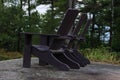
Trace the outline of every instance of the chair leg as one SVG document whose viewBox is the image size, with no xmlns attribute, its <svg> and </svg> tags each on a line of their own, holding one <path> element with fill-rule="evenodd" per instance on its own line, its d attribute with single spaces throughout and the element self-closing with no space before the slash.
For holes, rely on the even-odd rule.
<svg viewBox="0 0 120 80">
<path fill-rule="evenodd" d="M 30 68 L 31 62 L 31 40 L 32 36 L 30 35 L 25 35 L 25 43 L 24 48 L 23 61 L 23 67 L 28 68 Z"/>
<path fill-rule="evenodd" d="M 28 68 L 30 68 L 31 60 L 31 56 L 30 49 L 26 48 L 25 50 L 24 48 L 23 60 L 23 67 Z"/>
<path fill-rule="evenodd" d="M 62 62 L 60 61 L 55 57 L 54 56 L 52 53 L 49 53 L 46 55 L 47 59 L 45 61 L 54 66 L 60 69 L 60 70 L 67 71 L 71 68 L 70 67 Z"/>
<path fill-rule="evenodd" d="M 90 63 L 89 59 L 85 58 L 78 50 L 74 49 L 73 50 L 74 56 L 78 58 L 79 60 L 81 58 L 84 62 L 86 64 L 90 64 Z"/>
<path fill-rule="evenodd" d="M 51 52 L 47 51 L 46 52 L 42 52 L 38 49 L 33 47 L 32 50 L 32 52 L 35 52 L 33 54 L 38 57 L 43 61 L 54 66 L 59 69 L 64 71 L 68 71 L 70 69 L 69 66 L 60 61 L 55 57 L 54 56 Z"/>
<path fill-rule="evenodd" d="M 48 65 L 48 63 L 47 63 L 42 60 L 41 59 L 40 57 L 39 60 L 39 65 L 42 66 Z"/>
<path fill-rule="evenodd" d="M 78 58 L 74 56 L 75 55 L 67 50 L 65 50 L 65 55 L 72 59 L 74 61 L 78 63 L 80 63 L 78 64 L 82 67 L 86 66 L 85 65 L 81 58 L 79 60 Z"/>
<path fill-rule="evenodd" d="M 56 53 L 58 54 L 53 54 L 57 59 L 66 64 L 72 69 L 80 69 L 80 65 L 76 62 L 72 60 L 72 59 L 65 55 L 67 54 L 63 53 Z"/>
</svg>

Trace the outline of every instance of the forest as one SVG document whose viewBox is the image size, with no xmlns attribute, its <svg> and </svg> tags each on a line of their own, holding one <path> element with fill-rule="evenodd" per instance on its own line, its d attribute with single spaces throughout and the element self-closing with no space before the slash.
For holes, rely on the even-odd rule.
<svg viewBox="0 0 120 80">
<path fill-rule="evenodd" d="M 24 32 L 31 32 L 48 34 L 52 34 L 56 33 L 56 29 L 57 29 L 63 16 L 65 12 L 68 8 L 74 8 L 79 9 L 81 13 L 86 13 L 91 15 L 92 17 L 92 23 L 86 35 L 86 41 L 82 43 L 80 43 L 80 48 L 84 49 L 83 50 L 83 52 L 95 51 L 100 54 L 102 55 L 106 53 L 110 55 L 112 55 L 110 54 L 116 55 L 117 59 L 120 58 L 119 51 L 120 53 L 120 16 L 119 18 L 120 14 L 120 0 L 0 0 L 0 49 L 4 49 L 8 51 L 15 51 L 22 52 L 23 50 L 23 36 L 19 33 Z M 39 12 L 36 8 L 41 5 L 48 5 L 51 7 L 43 14 L 39 13 Z M 35 38 L 34 36 L 34 42 L 38 41 L 37 40 L 36 36 Z M 101 57 L 94 53 L 98 58 Z M 89 56 L 88 56 L 89 58 L 91 57 Z"/>
</svg>

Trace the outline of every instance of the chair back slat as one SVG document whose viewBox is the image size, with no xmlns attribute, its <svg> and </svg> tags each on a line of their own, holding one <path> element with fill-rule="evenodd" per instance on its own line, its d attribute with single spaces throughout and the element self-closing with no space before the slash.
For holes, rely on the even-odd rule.
<svg viewBox="0 0 120 80">
<path fill-rule="evenodd" d="M 79 21 L 74 31 L 73 30 L 73 35 L 76 36 L 78 36 L 76 37 L 81 39 L 82 37 L 84 39 L 85 38 L 85 34 L 86 34 L 89 27 L 92 21 L 92 19 L 88 19 L 87 22 L 85 19 L 87 19 L 87 15 L 86 14 L 82 14 L 80 19 L 79 20 Z M 79 42 L 80 42 L 79 40 L 76 44 L 74 40 L 70 40 L 66 43 L 68 43 L 67 47 L 70 48 L 77 48 Z M 83 25 L 83 30 L 80 32 L 80 36 L 78 33 L 80 30 L 82 26 L 82 24 Z M 86 21 L 86 22 L 84 26 L 83 23 L 84 22 L 85 22 Z"/>
<path fill-rule="evenodd" d="M 68 9 L 63 19 L 59 29 L 58 30 L 57 34 L 61 35 L 62 36 L 68 35 L 69 32 L 73 26 L 73 24 L 79 12 L 77 9 Z M 50 48 L 53 49 L 58 49 L 62 47 L 65 41 L 65 40 L 54 39 L 54 41 L 53 39 L 50 45 Z"/>
<path fill-rule="evenodd" d="M 59 34 L 63 36 L 63 35 L 67 35 L 72 27 L 73 24 L 75 19 L 76 19 L 77 16 L 79 12 L 77 9 L 68 9 L 68 10 L 65 15 L 59 28 L 57 34 Z"/>
<path fill-rule="evenodd" d="M 84 38 L 87 31 L 92 21 L 92 19 L 88 19 L 82 32 L 80 35 L 80 37 L 83 37 Z"/>
<path fill-rule="evenodd" d="M 81 14 L 81 17 L 80 17 L 75 29 L 74 28 L 73 35 L 77 35 L 80 30 L 82 26 L 83 22 L 85 22 L 86 17 L 87 19 L 87 14 L 83 14 L 85 13 Z"/>
</svg>

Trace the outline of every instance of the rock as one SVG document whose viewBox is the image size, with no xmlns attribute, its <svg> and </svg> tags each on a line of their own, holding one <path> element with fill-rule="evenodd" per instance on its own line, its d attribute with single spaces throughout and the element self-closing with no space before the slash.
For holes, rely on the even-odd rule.
<svg viewBox="0 0 120 80">
<path fill-rule="evenodd" d="M 31 68 L 23 68 L 22 65 L 22 59 L 17 59 L 2 61 L 0 61 L 0 80 L 120 80 L 120 66 L 116 65 L 101 63 L 90 63 L 92 64 L 85 66 L 87 67 L 81 67 L 81 69 L 77 70 L 73 69 L 75 70 L 65 71 L 61 71 L 57 69 L 52 66 L 49 65 L 45 66 L 39 66 L 38 64 L 38 60 L 37 58 L 33 58 L 32 61 Z"/>
</svg>

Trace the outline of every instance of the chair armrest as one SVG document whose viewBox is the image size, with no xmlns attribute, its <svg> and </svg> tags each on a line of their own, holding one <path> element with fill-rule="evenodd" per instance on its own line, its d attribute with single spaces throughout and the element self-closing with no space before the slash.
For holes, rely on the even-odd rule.
<svg viewBox="0 0 120 80">
<path fill-rule="evenodd" d="M 70 35 L 62 36 L 58 34 L 40 34 L 41 37 L 47 37 L 57 39 L 71 39 L 76 38 L 76 36 Z"/>
<path fill-rule="evenodd" d="M 22 32 L 19 34 L 30 35 L 38 35 L 46 37 L 59 37 L 61 35 L 53 34 L 44 34 L 36 33 L 26 32 Z"/>
<path fill-rule="evenodd" d="M 71 37 L 67 36 L 61 36 L 54 38 L 57 39 L 70 39 L 68 40 L 73 39 Z"/>
<path fill-rule="evenodd" d="M 78 37 L 75 35 L 69 35 L 67 36 L 73 38 L 71 39 L 76 39 Z"/>
<path fill-rule="evenodd" d="M 49 46 L 51 44 L 52 40 L 56 38 L 57 37 L 59 37 L 59 35 L 55 34 L 43 34 L 37 33 L 25 32 L 21 32 L 21 35 L 22 33 L 25 37 L 25 41 L 28 42 L 28 41 L 32 42 L 32 36 L 34 35 L 38 35 L 40 38 L 40 43 L 41 45 L 45 45 Z"/>
<path fill-rule="evenodd" d="M 59 39 L 70 39 L 68 40 L 76 39 L 76 36 L 72 35 L 67 35 L 65 36 L 60 36 L 56 38 Z"/>
<path fill-rule="evenodd" d="M 55 34 L 40 34 L 41 36 L 52 37 L 59 37 L 61 35 Z"/>
<path fill-rule="evenodd" d="M 60 35 L 58 34 L 44 34 L 36 33 L 26 32 L 22 32 L 19 34 L 30 35 L 39 35 L 43 37 L 60 37 Z"/>
</svg>

